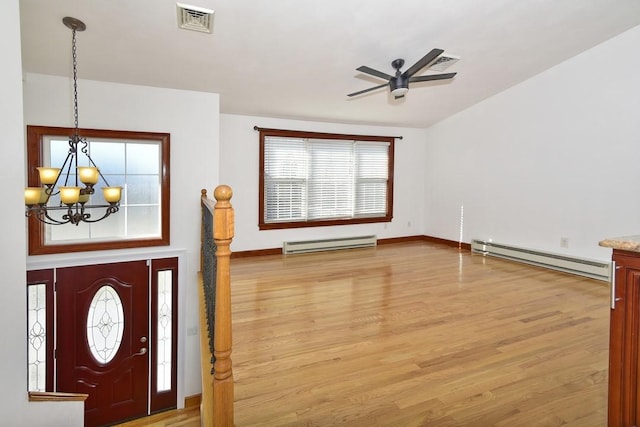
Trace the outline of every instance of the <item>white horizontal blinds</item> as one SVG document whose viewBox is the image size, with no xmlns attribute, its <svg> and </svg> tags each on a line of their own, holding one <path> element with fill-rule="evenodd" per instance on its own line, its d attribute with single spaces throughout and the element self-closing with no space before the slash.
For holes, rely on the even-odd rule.
<svg viewBox="0 0 640 427">
<path fill-rule="evenodd" d="M 390 143 L 362 142 L 355 142 L 355 201 L 354 216 L 359 217 L 364 217 L 385 216 L 387 213 L 387 187 Z"/>
<path fill-rule="evenodd" d="M 264 142 L 264 222 L 306 221 L 306 207 L 307 153 L 306 140 L 299 138 L 293 138 L 266 136 Z"/>
<path fill-rule="evenodd" d="M 352 218 L 353 214 L 354 145 L 352 141 L 336 140 L 310 140 L 309 145 L 309 165 L 308 198 L 308 219 L 314 220 L 325 219 Z"/>
<path fill-rule="evenodd" d="M 274 136 L 264 136 L 264 223 L 291 222 L 360 218 L 365 217 L 381 217 L 387 215 L 387 193 L 389 174 L 389 155 L 390 143 L 386 142 L 344 140 L 340 139 L 314 139 Z"/>
</svg>

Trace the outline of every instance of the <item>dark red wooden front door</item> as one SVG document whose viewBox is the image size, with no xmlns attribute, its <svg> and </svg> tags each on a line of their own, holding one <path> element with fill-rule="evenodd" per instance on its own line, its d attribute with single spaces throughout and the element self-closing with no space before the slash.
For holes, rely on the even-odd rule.
<svg viewBox="0 0 640 427">
<path fill-rule="evenodd" d="M 85 403 L 85 426 L 97 426 L 146 415 L 148 406 L 149 338 L 149 271 L 146 261 L 130 262 L 63 268 L 57 269 L 57 391 L 87 393 L 89 396 Z"/>
</svg>

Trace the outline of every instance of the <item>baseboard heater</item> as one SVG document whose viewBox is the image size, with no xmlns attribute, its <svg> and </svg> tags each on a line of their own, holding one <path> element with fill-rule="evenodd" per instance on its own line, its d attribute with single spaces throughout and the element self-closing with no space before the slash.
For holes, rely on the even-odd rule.
<svg viewBox="0 0 640 427">
<path fill-rule="evenodd" d="M 605 281 L 610 281 L 610 263 L 573 257 L 540 251 L 480 240 L 473 239 L 471 246 L 472 252 L 487 255 L 499 257 L 570 273 Z"/>
<path fill-rule="evenodd" d="M 287 242 L 283 242 L 283 254 L 291 254 L 313 252 L 356 248 L 375 247 L 377 244 L 377 238 L 374 234 L 368 236 L 364 236 L 340 238 Z"/>
</svg>

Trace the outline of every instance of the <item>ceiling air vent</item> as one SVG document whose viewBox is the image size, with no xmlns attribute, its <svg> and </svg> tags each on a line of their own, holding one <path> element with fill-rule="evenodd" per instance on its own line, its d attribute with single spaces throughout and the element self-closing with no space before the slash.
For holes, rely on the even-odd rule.
<svg viewBox="0 0 640 427">
<path fill-rule="evenodd" d="M 430 70 L 439 71 L 443 71 L 456 62 L 461 59 L 459 56 L 451 55 L 446 53 L 442 53 L 432 65 L 427 68 Z"/>
<path fill-rule="evenodd" d="M 208 33 L 212 33 L 214 11 L 209 9 L 178 3 L 176 3 L 178 24 L 179 28 Z"/>
</svg>

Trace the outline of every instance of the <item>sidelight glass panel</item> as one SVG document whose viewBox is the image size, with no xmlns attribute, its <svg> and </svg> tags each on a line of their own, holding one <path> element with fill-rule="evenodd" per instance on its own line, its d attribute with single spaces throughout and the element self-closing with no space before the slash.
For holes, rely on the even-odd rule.
<svg viewBox="0 0 640 427">
<path fill-rule="evenodd" d="M 28 391 L 46 391 L 46 323 L 46 284 L 35 284 L 27 286 L 28 322 L 27 326 L 28 346 Z"/>
<path fill-rule="evenodd" d="M 122 340 L 124 328 L 124 315 L 122 302 L 115 289 L 108 285 L 104 285 L 97 291 L 92 300 L 88 311 L 87 320 L 87 338 L 89 345 L 90 352 L 98 363 L 106 364 L 114 358 L 120 346 Z"/>
<path fill-rule="evenodd" d="M 158 287 L 157 292 L 158 296 L 157 313 L 157 367 L 157 391 L 162 391 L 171 390 L 172 338 L 172 286 L 172 270 L 158 271 L 157 284 Z"/>
</svg>

